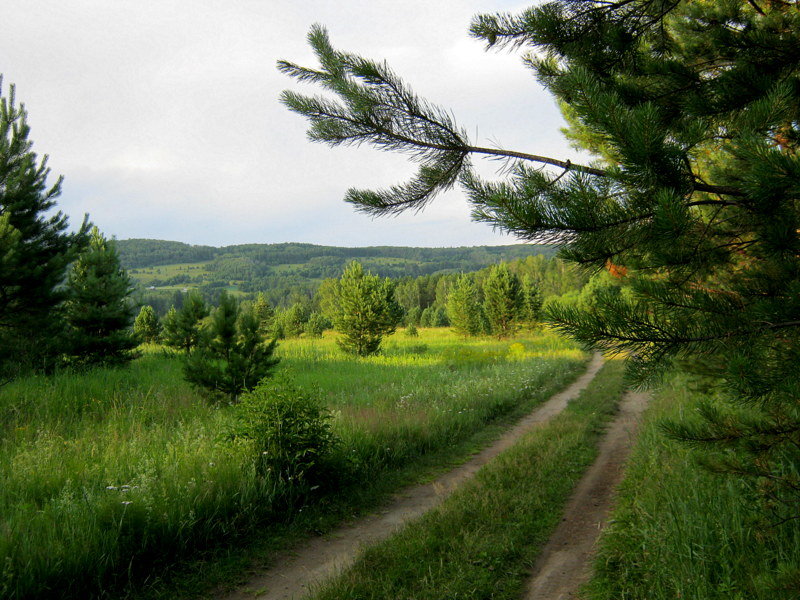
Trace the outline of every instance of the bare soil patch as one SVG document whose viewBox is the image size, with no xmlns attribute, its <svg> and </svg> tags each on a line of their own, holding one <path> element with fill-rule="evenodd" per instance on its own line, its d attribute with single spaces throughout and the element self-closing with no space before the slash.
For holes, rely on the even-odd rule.
<svg viewBox="0 0 800 600">
<path fill-rule="evenodd" d="M 649 395 L 642 393 L 628 392 L 621 403 L 619 415 L 614 420 L 600 444 L 598 457 L 579 482 L 566 508 L 561 522 L 544 548 L 535 565 L 524 598 L 528 600 L 564 600 L 578 598 L 579 587 L 588 580 L 591 574 L 591 565 L 596 541 L 608 517 L 613 502 L 614 492 L 622 477 L 625 463 L 637 431 L 641 414 L 646 406 Z"/>
<path fill-rule="evenodd" d="M 409 488 L 400 493 L 378 513 L 341 527 L 327 535 L 310 539 L 293 549 L 292 553 L 280 557 L 268 570 L 254 575 L 249 582 L 231 594 L 222 597 L 226 600 L 286 600 L 303 598 L 311 587 L 352 564 L 361 548 L 386 538 L 407 522 L 416 518 L 435 507 L 463 482 L 474 475 L 480 467 L 511 446 L 526 432 L 556 415 L 589 384 L 601 367 L 604 359 L 598 354 L 593 357 L 585 373 L 563 391 L 553 396 L 501 436 L 498 440 L 458 467 L 442 475 L 433 482 Z"/>
</svg>

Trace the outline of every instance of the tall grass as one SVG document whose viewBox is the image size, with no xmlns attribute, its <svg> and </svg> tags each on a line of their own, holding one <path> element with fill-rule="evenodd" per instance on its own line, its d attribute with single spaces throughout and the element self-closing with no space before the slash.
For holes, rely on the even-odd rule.
<svg viewBox="0 0 800 600">
<path fill-rule="evenodd" d="M 562 509 L 574 486 L 597 455 L 596 445 L 622 394 L 622 370 L 619 361 L 610 361 L 577 399 L 570 402 L 566 410 L 548 423 L 531 431 L 511 448 L 483 467 L 474 478 L 457 490 L 438 507 L 382 542 L 365 550 L 353 566 L 323 586 L 312 596 L 314 600 L 386 600 L 519 599 L 532 564 L 561 518 Z"/>
<path fill-rule="evenodd" d="M 659 426 L 663 419 L 690 418 L 701 395 L 690 390 L 691 381 L 682 376 L 675 379 L 659 393 L 649 409 L 636 447 L 633 453 L 610 526 L 603 534 L 595 567 L 596 573 L 587 591 L 587 597 L 593 600 L 663 600 L 679 598 L 683 600 L 771 600 L 800 598 L 800 524 L 797 520 L 778 526 L 758 516 L 748 482 L 733 476 L 712 474 L 698 465 L 692 450 L 665 437 Z"/>
<path fill-rule="evenodd" d="M 232 542 L 259 526 L 268 534 L 269 525 L 291 517 L 274 500 L 280 491 L 256 475 L 252 452 L 246 441 L 231 442 L 227 434 L 233 426 L 235 408 L 210 405 L 181 379 L 180 362 L 153 348 L 126 369 L 105 369 L 20 380 L 0 389 L 0 598 L 86 598 L 139 580 L 195 550 Z M 529 408 L 571 380 L 585 360 L 579 351 L 550 334 L 509 342 L 462 342 L 448 332 L 432 330 L 415 339 L 398 335 L 388 341 L 384 354 L 370 359 L 349 359 L 340 354 L 333 339 L 288 341 L 281 345 L 282 368 L 292 370 L 299 386 L 316 392 L 333 411 L 335 429 L 364 485 L 378 473 L 405 467 L 429 453 L 466 439 L 491 423 Z"/>
</svg>

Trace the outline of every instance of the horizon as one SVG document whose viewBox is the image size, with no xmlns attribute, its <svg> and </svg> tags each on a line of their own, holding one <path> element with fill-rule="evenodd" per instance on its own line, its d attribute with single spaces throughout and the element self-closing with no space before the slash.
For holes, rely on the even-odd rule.
<svg viewBox="0 0 800 600">
<path fill-rule="evenodd" d="M 117 242 L 134 241 L 144 241 L 173 242 L 193 246 L 216 248 L 219 249 L 233 246 L 256 245 L 306 245 L 324 247 L 332 247 L 352 249 L 365 248 L 379 248 L 383 247 L 404 248 L 443 249 L 487 247 L 522 246 L 548 246 L 553 247 L 558 245 L 541 242 L 526 242 L 520 241 L 508 243 L 484 244 L 463 245 L 451 246 L 428 246 L 393 244 L 349 245 L 344 245 L 328 244 L 309 242 L 286 241 L 278 242 L 239 242 L 232 244 L 219 245 L 184 242 L 179 240 L 155 238 L 118 238 L 114 237 L 113 240 Z"/>
</svg>

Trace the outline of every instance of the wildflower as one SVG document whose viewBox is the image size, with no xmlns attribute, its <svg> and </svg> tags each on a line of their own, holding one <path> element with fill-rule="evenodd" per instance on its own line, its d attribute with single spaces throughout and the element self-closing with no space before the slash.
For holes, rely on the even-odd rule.
<svg viewBox="0 0 800 600">
<path fill-rule="evenodd" d="M 132 501 L 122 501 L 121 504 L 126 506 L 132 504 Z"/>
</svg>

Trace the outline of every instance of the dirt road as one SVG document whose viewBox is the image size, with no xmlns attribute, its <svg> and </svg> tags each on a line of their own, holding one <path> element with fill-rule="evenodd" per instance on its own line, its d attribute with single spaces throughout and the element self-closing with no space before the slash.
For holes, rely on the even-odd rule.
<svg viewBox="0 0 800 600">
<path fill-rule="evenodd" d="M 629 454 L 642 412 L 647 405 L 647 394 L 628 392 L 620 405 L 620 411 L 601 442 L 598 457 L 586 472 L 576 487 L 563 515 L 563 519 L 549 540 L 536 563 L 524 597 L 525 600 L 564 600 L 576 598 L 579 587 L 588 580 L 591 573 L 591 562 L 596 541 L 607 519 L 612 503 L 614 490 L 622 478 L 624 464 Z"/>
<path fill-rule="evenodd" d="M 342 527 L 325 536 L 310 539 L 276 562 L 270 569 L 255 576 L 246 585 L 224 598 L 228 600 L 298 600 L 305 596 L 310 587 L 352 564 L 360 548 L 377 542 L 389 536 L 405 523 L 420 516 L 435 507 L 456 488 L 490 460 L 511 446 L 526 432 L 537 425 L 547 421 L 564 409 L 570 400 L 576 398 L 594 377 L 602 365 L 603 359 L 599 354 L 594 356 L 585 373 L 565 390 L 555 395 L 518 423 L 495 442 L 462 465 L 444 474 L 431 483 L 406 489 L 379 513 Z"/>
</svg>

